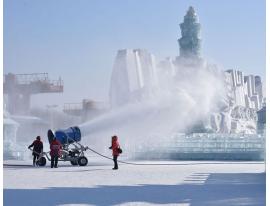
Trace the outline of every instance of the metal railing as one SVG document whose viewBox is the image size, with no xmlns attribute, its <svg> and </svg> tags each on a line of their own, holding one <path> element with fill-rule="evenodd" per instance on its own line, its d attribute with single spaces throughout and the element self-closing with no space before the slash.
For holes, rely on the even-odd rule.
<svg viewBox="0 0 270 206">
<path fill-rule="evenodd" d="M 58 80 L 50 80 L 48 74 L 49 73 L 32 73 L 30 74 L 14 74 L 15 79 L 17 84 L 23 84 L 21 85 L 30 84 L 36 82 L 42 82 L 57 86 L 63 86 L 63 81 L 60 77 Z M 4 78 L 4 83 L 6 80 L 6 78 Z M 6 76 L 7 75 L 3 76 L 6 77 Z M 12 74 L 7 74 L 10 75 Z"/>
</svg>

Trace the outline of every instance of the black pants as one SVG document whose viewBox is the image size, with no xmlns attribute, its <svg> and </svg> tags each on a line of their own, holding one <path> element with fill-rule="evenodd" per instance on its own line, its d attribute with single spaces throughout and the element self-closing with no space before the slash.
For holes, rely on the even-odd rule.
<svg viewBox="0 0 270 206">
<path fill-rule="evenodd" d="M 39 155 L 37 154 L 33 154 L 33 164 L 35 167 L 36 163 L 37 158 L 38 160 Z"/>
<path fill-rule="evenodd" d="M 58 158 L 60 157 L 56 156 L 51 156 L 51 168 L 55 167 L 56 169 L 58 162 Z"/>
<path fill-rule="evenodd" d="M 118 169 L 118 165 L 117 160 L 118 156 L 116 155 L 115 155 L 113 157 L 114 164 L 114 168 L 117 169 Z"/>
</svg>

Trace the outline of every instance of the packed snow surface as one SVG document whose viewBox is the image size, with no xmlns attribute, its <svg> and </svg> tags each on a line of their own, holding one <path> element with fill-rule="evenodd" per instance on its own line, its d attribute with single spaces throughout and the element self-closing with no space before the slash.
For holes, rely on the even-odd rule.
<svg viewBox="0 0 270 206">
<path fill-rule="evenodd" d="M 192 206 L 196 205 L 201 206 L 205 205 L 209 206 L 214 205 L 252 205 L 256 206 L 265 205 L 265 167 L 264 162 L 194 161 L 161 161 L 137 162 L 135 163 L 164 164 L 162 165 L 128 165 L 120 164 L 117 171 L 112 170 L 112 161 L 93 156 L 89 156 L 89 162 L 87 167 L 72 166 L 67 163 L 60 162 L 58 168 L 51 169 L 47 163 L 47 167 L 32 167 L 30 161 L 4 161 L 4 205 L 7 206 L 15 205 L 26 206 L 34 205 L 39 206 L 46 206 L 59 205 L 63 206 L 72 205 L 99 205 L 103 206 L 110 205 L 179 205 Z M 17 164 L 27 166 L 13 166 Z M 167 164 L 177 164 L 175 165 L 165 165 Z"/>
</svg>

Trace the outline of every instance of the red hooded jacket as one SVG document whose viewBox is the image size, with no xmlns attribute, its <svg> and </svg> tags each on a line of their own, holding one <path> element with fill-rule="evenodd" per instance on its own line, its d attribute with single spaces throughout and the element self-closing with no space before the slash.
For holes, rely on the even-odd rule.
<svg viewBox="0 0 270 206">
<path fill-rule="evenodd" d="M 113 136 L 115 137 L 112 137 L 112 146 L 111 147 L 112 151 L 112 155 L 114 156 L 118 156 L 119 155 L 118 148 L 120 148 L 120 147 L 117 136 Z"/>
<path fill-rule="evenodd" d="M 50 145 L 50 155 L 53 156 L 59 156 L 61 155 L 61 151 L 62 147 L 60 142 L 57 140 L 53 140 Z"/>
</svg>

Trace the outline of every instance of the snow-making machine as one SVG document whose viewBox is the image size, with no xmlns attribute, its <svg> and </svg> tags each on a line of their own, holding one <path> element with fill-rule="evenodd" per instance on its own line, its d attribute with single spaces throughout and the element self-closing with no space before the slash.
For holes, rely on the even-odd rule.
<svg viewBox="0 0 270 206">
<path fill-rule="evenodd" d="M 89 148 L 79 143 L 81 140 L 81 133 L 79 127 L 75 126 L 74 127 L 70 127 L 66 129 L 64 129 L 53 131 L 50 129 L 47 134 L 49 143 L 51 143 L 54 137 L 61 143 L 62 147 L 61 152 L 61 156 L 59 157 L 59 161 L 69 161 L 73 165 L 86 166 L 88 162 L 88 159 L 84 156 L 84 152 Z M 39 159 L 38 160 L 37 164 L 40 166 L 45 166 L 46 164 L 46 159 L 51 160 L 49 156 L 49 152 L 43 152 Z"/>
</svg>

